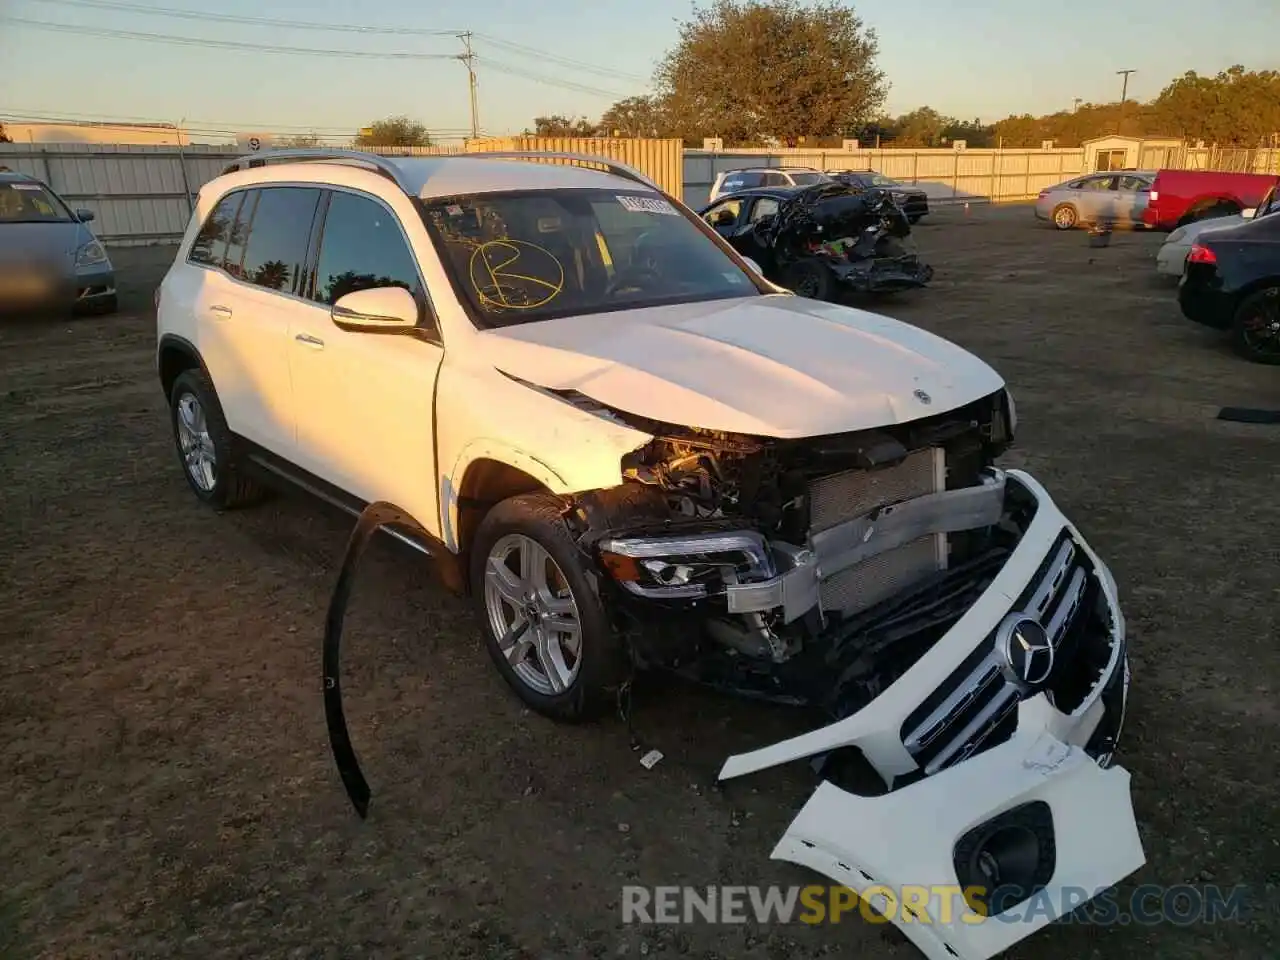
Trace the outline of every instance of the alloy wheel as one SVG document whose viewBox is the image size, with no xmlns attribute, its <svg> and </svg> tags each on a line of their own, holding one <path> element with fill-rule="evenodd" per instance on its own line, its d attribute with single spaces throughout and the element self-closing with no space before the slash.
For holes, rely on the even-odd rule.
<svg viewBox="0 0 1280 960">
<path fill-rule="evenodd" d="M 556 562 L 542 545 L 526 535 L 514 533 L 501 537 L 490 550 L 486 561 L 484 581 L 484 600 L 492 631 L 513 673 L 529 688 L 544 696 L 554 696 L 565 692 L 575 681 L 581 669 L 582 631 L 578 607 L 567 579 Z"/>
<path fill-rule="evenodd" d="M 208 493 L 213 491 L 217 481 L 217 462 L 215 446 L 209 432 L 207 418 L 200 400 L 192 393 L 184 393 L 179 399 L 177 405 L 177 430 L 179 443 L 185 467 L 192 481 L 201 492 Z"/>
</svg>

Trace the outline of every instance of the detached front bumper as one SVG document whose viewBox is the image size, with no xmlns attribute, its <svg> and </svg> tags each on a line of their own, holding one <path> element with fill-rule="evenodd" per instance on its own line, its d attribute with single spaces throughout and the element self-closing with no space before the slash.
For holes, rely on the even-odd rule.
<svg viewBox="0 0 1280 960">
<path fill-rule="evenodd" d="M 772 856 L 811 867 L 861 893 L 932 960 L 985 960 L 1113 885 L 1145 863 L 1128 789 L 1129 774 L 1111 763 L 1123 728 L 1129 683 L 1126 630 L 1114 578 L 1033 477 L 1011 470 L 1002 477 L 1035 499 L 1037 509 L 1020 542 L 985 591 L 925 655 L 864 708 L 832 725 L 726 760 L 721 780 L 845 748 L 858 748 L 890 789 L 882 796 L 860 797 L 824 782 L 788 829 Z M 1055 652 L 1043 677 L 1029 675 L 1030 660 L 1015 655 L 1021 639 L 1040 647 L 1026 621 L 1033 620 Z M 959 896 L 964 889 L 993 898 L 976 909 Z M 1039 890 L 1029 902 L 1016 891 Z"/>
</svg>

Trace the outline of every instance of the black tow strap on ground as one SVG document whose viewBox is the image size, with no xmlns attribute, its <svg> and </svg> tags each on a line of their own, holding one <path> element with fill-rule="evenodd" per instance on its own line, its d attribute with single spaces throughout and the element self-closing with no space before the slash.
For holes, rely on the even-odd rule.
<svg viewBox="0 0 1280 960">
<path fill-rule="evenodd" d="M 326 620 L 322 660 L 325 715 L 333 756 L 350 800 L 361 818 L 366 818 L 371 795 L 370 788 L 362 773 L 351 742 L 343 710 L 340 677 L 340 646 L 346 610 L 358 562 L 374 533 L 385 526 L 394 524 L 410 532 L 428 535 L 419 523 L 398 507 L 388 502 L 381 501 L 369 504 L 362 512 L 350 537 L 342 566 L 332 594 Z"/>
<path fill-rule="evenodd" d="M 1227 421 L 1257 424 L 1280 424 L 1280 410 L 1273 410 L 1231 407 L 1224 407 L 1218 412 L 1217 419 Z"/>
</svg>

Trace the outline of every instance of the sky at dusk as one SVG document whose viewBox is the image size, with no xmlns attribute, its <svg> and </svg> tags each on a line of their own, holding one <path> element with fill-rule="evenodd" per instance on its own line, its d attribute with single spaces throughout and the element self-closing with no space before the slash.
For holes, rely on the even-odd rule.
<svg viewBox="0 0 1280 960">
<path fill-rule="evenodd" d="M 376 118 L 405 113 L 445 136 L 465 134 L 470 124 L 465 66 L 449 57 L 463 51 L 453 32 L 472 31 L 479 85 L 479 123 L 486 134 L 517 132 L 541 114 L 596 116 L 615 99 L 647 91 L 654 64 L 676 39 L 677 22 L 690 14 L 690 0 L 591 3 L 562 0 L 436 0 L 428 5 L 400 0 L 368 0 L 360 5 L 329 0 L 225 0 L 216 6 L 189 0 L 130 0 L 119 7 L 42 0 L 0 0 L 0 118 L 66 117 L 183 122 L 193 130 L 246 131 L 348 133 Z M 891 83 L 888 108 L 894 115 L 926 104 L 948 114 L 991 121 L 1014 112 L 1044 113 L 1071 107 L 1074 97 L 1098 102 L 1119 99 L 1122 69 L 1134 69 L 1128 95 L 1147 100 L 1186 69 L 1211 74 L 1238 62 L 1251 69 L 1280 68 L 1280 3 L 1275 0 L 1173 0 L 1135 7 L 1102 0 L 1077 0 L 1069 5 L 1032 4 L 1019 0 L 983 0 L 965 5 L 941 0 L 867 0 L 852 5 L 880 37 L 880 63 Z M 269 49 L 236 49 L 235 44 L 361 52 L 374 56 L 296 55 Z M 112 36 L 111 31 L 227 42 L 226 48 Z M 387 33 L 301 29 L 263 20 L 387 28 Z M 194 12 L 188 19 L 143 12 L 147 7 Z M 256 23 L 210 22 L 200 15 L 254 18 Z M 29 21 L 64 25 L 72 30 L 39 28 Z"/>
</svg>

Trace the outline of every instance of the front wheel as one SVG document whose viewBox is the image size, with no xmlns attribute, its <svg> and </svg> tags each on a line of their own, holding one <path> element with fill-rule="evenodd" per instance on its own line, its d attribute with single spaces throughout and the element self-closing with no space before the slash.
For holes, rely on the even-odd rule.
<svg viewBox="0 0 1280 960">
<path fill-rule="evenodd" d="M 1055 227 L 1059 230 L 1069 230 L 1075 227 L 1078 221 L 1078 213 L 1072 204 L 1061 204 L 1052 212 L 1052 221 Z"/>
<path fill-rule="evenodd" d="M 1270 365 L 1280 365 L 1280 287 L 1272 287 L 1252 293 L 1243 299 L 1235 311 L 1231 331 L 1232 345 L 1239 355 L 1253 362 Z"/>
<path fill-rule="evenodd" d="M 610 624 L 596 589 L 584 569 L 580 553 L 563 518 L 563 502 L 552 494 L 534 493 L 510 498 L 491 509 L 477 532 L 472 550 L 471 569 L 472 589 L 489 653 L 503 677 L 527 706 L 552 719 L 576 722 L 598 716 L 610 706 L 628 671 L 623 643 Z"/>
</svg>

